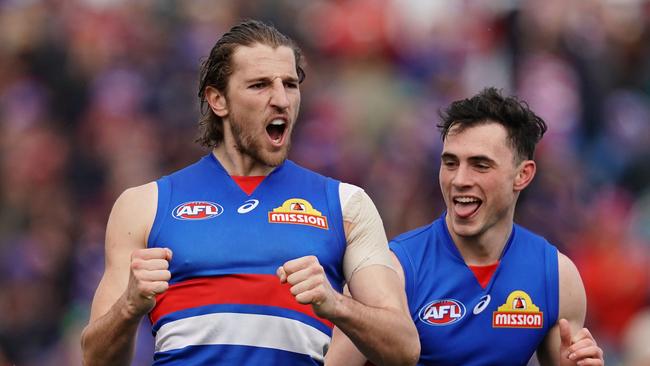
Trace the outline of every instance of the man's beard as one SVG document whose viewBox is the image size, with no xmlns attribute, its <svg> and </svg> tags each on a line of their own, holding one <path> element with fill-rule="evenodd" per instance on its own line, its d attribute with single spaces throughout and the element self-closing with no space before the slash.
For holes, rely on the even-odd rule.
<svg viewBox="0 0 650 366">
<path fill-rule="evenodd" d="M 231 129 L 237 150 L 241 153 L 249 156 L 261 164 L 272 167 L 276 167 L 283 163 L 286 160 L 291 144 L 290 136 L 283 136 L 286 140 L 286 144 L 281 151 L 274 153 L 265 152 L 262 146 L 261 138 L 256 138 L 250 129 L 247 130 L 234 114 L 231 112 L 230 121 Z M 285 131 L 285 133 L 289 133 L 291 131 Z"/>
</svg>

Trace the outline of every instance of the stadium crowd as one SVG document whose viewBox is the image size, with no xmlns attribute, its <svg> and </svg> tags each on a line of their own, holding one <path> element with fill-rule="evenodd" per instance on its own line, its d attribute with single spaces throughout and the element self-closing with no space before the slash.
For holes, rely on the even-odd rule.
<svg viewBox="0 0 650 366">
<path fill-rule="evenodd" d="M 127 187 L 146 183 L 193 161 L 206 152 L 194 143 L 199 112 L 197 95 L 198 65 L 219 35 L 242 18 L 254 18 L 270 22 L 298 41 L 307 58 L 307 78 L 301 87 L 303 102 L 290 158 L 312 169 L 365 188 L 381 212 L 389 238 L 434 220 L 443 208 L 436 175 L 441 143 L 436 127 L 439 107 L 493 85 L 528 102 L 549 124 L 549 131 L 538 150 L 538 177 L 522 198 L 515 220 L 544 235 L 574 260 L 582 275 L 588 298 L 587 324 L 604 350 L 608 365 L 650 366 L 650 68 L 650 2 L 643 0 L 514 0 L 486 1 L 402 0 L 301 1 L 297 0 L 164 0 L 2 0 L 0 10 L 0 365 L 39 366 L 80 364 L 79 335 L 88 318 L 89 305 L 103 269 L 104 230 L 112 202 Z M 133 365 L 151 364 L 152 341 L 144 324 Z"/>
</svg>

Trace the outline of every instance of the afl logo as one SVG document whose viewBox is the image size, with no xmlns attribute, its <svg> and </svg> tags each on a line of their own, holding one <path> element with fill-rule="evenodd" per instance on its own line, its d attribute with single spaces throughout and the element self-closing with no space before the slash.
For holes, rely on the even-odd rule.
<svg viewBox="0 0 650 366">
<path fill-rule="evenodd" d="M 171 215 L 178 220 L 200 220 L 209 219 L 218 216 L 224 212 L 223 207 L 216 203 L 204 201 L 193 201 L 189 202 L 185 202 L 175 207 Z"/>
<path fill-rule="evenodd" d="M 452 324 L 462 319 L 466 311 L 464 304 L 454 299 L 444 299 L 442 300 L 436 300 L 428 304 L 421 309 L 419 316 L 420 320 L 430 325 L 441 326 Z"/>
</svg>

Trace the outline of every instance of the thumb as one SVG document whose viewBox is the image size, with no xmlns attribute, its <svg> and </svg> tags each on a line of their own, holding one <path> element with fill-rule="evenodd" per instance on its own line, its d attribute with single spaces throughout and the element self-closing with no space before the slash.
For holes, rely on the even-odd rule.
<svg viewBox="0 0 650 366">
<path fill-rule="evenodd" d="M 569 322 L 564 318 L 559 320 L 559 326 L 561 345 L 561 349 L 565 349 L 571 346 L 571 328 Z"/>
</svg>

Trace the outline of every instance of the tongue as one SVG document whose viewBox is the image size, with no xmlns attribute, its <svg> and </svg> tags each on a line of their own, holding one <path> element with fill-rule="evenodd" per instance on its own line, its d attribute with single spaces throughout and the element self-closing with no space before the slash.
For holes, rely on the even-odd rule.
<svg viewBox="0 0 650 366">
<path fill-rule="evenodd" d="M 281 139 L 282 135 L 282 128 L 280 127 L 269 126 L 267 129 L 267 132 L 271 139 L 271 140 L 275 141 L 279 141 Z"/>
<path fill-rule="evenodd" d="M 479 202 L 475 202 L 473 203 L 455 203 L 454 208 L 455 213 L 458 217 L 462 218 L 466 218 L 472 215 L 477 210 L 479 206 Z"/>
</svg>

